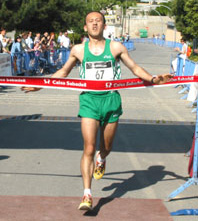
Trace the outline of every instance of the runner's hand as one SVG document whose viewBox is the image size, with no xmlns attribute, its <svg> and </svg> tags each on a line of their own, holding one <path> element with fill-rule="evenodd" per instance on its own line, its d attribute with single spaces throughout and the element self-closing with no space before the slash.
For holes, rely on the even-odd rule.
<svg viewBox="0 0 198 221">
<path fill-rule="evenodd" d="M 153 82 L 155 83 L 153 84 L 163 84 L 170 81 L 174 76 L 173 74 L 161 74 L 163 75 L 158 75 L 154 78 Z"/>
<path fill-rule="evenodd" d="M 25 92 L 25 93 L 38 91 L 42 89 L 43 88 L 31 87 L 21 87 L 21 90 Z"/>
</svg>

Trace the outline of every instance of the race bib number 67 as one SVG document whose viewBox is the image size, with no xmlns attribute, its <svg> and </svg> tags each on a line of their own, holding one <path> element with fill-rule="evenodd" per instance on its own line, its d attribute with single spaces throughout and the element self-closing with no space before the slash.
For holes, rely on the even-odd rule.
<svg viewBox="0 0 198 221">
<path fill-rule="evenodd" d="M 86 79 L 89 80 L 114 80 L 115 77 L 114 74 L 112 63 L 112 61 L 106 61 L 104 62 L 86 62 L 85 65 L 85 71 Z"/>
</svg>

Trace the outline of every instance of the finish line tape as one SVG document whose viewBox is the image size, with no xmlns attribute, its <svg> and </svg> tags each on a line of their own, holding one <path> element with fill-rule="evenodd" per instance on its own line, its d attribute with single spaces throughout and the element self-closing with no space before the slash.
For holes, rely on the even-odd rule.
<svg viewBox="0 0 198 221">
<path fill-rule="evenodd" d="M 170 81 L 166 83 L 161 85 L 151 84 L 150 82 L 144 81 L 139 78 L 126 79 L 106 81 L 100 80 L 85 80 L 79 79 L 59 78 L 55 78 L 33 77 L 6 77 L 0 76 L 0 85 L 5 86 L 18 86 L 46 88 L 65 89 L 77 90 L 84 91 L 105 91 L 125 89 L 137 89 L 149 87 L 158 87 L 182 84 L 188 84 L 196 82 L 198 82 L 198 76 L 187 76 L 173 77 Z"/>
</svg>

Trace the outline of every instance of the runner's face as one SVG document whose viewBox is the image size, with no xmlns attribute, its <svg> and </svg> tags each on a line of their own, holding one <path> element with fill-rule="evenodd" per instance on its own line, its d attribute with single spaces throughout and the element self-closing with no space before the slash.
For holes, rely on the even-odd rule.
<svg viewBox="0 0 198 221">
<path fill-rule="evenodd" d="M 94 37 L 98 37 L 103 35 L 103 31 L 105 27 L 104 21 L 102 15 L 96 12 L 94 12 L 89 14 L 88 14 L 86 18 L 86 25 L 84 26 L 84 30 L 87 31 L 90 36 L 94 38 Z"/>
</svg>

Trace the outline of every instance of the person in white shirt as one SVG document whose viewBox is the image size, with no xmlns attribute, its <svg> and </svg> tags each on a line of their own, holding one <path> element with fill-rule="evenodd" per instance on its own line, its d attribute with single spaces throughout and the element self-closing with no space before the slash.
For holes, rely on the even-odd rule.
<svg viewBox="0 0 198 221">
<path fill-rule="evenodd" d="M 59 32 L 59 37 L 58 35 L 57 43 L 60 45 L 62 37 L 63 37 L 63 33 L 61 32 Z"/>
<path fill-rule="evenodd" d="M 179 57 L 184 58 L 182 59 L 186 59 L 187 55 L 187 49 L 188 47 L 185 40 L 183 38 L 180 40 L 182 45 L 182 47 L 181 51 L 179 47 L 175 48 L 176 49 L 174 50 L 179 52 Z"/>
<path fill-rule="evenodd" d="M 60 45 L 61 47 L 61 53 L 59 54 L 59 58 L 61 61 L 62 65 L 66 63 L 65 62 L 68 60 L 69 54 L 70 53 L 68 53 L 71 46 L 71 42 L 69 36 L 68 38 L 68 33 L 66 30 L 63 36 L 62 34 Z"/>
<path fill-rule="evenodd" d="M 3 43 L 3 39 L 6 38 L 6 30 L 4 29 L 2 29 L 0 35 L 0 39 L 1 43 Z"/>
<path fill-rule="evenodd" d="M 33 49 L 34 45 L 34 43 L 32 39 L 32 32 L 28 32 L 28 36 L 26 40 L 25 38 L 26 45 L 27 44 L 30 49 Z"/>
<path fill-rule="evenodd" d="M 68 32 L 67 31 L 63 34 L 65 35 L 62 35 L 61 39 L 61 43 L 60 41 L 62 47 L 68 49 L 70 48 L 70 44 L 71 44 L 70 40 L 68 36 Z"/>
<path fill-rule="evenodd" d="M 184 38 L 183 38 L 179 41 L 181 41 L 182 46 L 181 50 L 179 47 L 176 47 L 174 50 L 179 52 L 178 56 L 183 59 L 183 68 L 185 65 L 185 60 L 187 57 L 187 49 L 188 47 Z M 171 64 L 174 73 L 176 73 L 177 70 L 178 58 L 174 59 L 172 62 L 172 66 Z"/>
<path fill-rule="evenodd" d="M 1 30 L 0 39 L 1 43 L 3 47 L 3 52 L 6 47 L 9 40 L 10 39 L 6 37 L 6 30 L 4 29 Z"/>
</svg>

